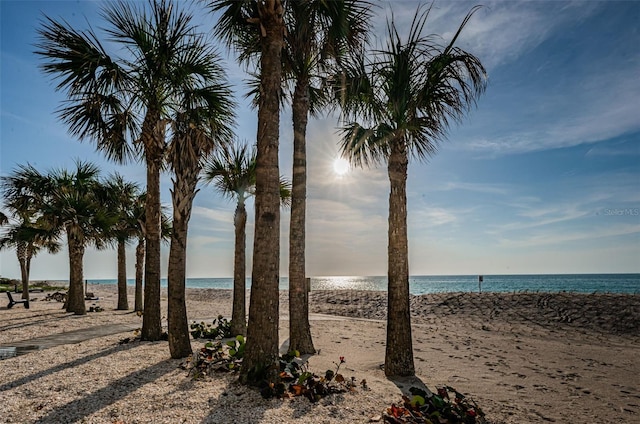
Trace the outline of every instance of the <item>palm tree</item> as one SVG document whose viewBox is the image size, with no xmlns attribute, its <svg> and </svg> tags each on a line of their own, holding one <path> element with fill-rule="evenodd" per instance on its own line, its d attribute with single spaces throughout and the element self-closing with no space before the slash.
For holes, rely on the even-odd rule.
<svg viewBox="0 0 640 424">
<path fill-rule="evenodd" d="M 234 226 L 235 230 L 233 304 L 232 310 L 231 331 L 233 335 L 246 335 L 246 302 L 245 298 L 246 266 L 246 241 L 245 234 L 247 215 L 245 204 L 246 199 L 253 195 L 255 191 L 255 177 L 256 155 L 255 150 L 249 151 L 247 144 L 240 145 L 234 144 L 222 148 L 219 152 L 208 159 L 203 168 L 203 180 L 207 183 L 212 183 L 219 193 L 236 200 L 236 207 L 234 215 Z"/>
<path fill-rule="evenodd" d="M 11 222 L 4 212 L 1 216 L 0 224 L 7 227 L 0 238 L 0 249 L 14 248 L 20 265 L 22 285 L 22 298 L 29 301 L 29 280 L 31 261 L 42 249 L 46 250 L 53 254 L 57 253 L 61 247 L 57 240 L 60 236 L 58 229 L 50 227 L 43 219 L 34 198 L 30 193 L 28 188 L 30 181 L 24 178 L 25 167 L 21 167 L 12 174 L 2 178 L 0 183 L 6 207 L 11 210 L 15 221 Z"/>
<path fill-rule="evenodd" d="M 70 267 L 69 288 L 67 298 L 67 312 L 72 312 L 78 315 L 86 315 L 83 272 L 83 258 L 86 246 L 92 244 L 99 248 L 105 247 L 108 240 L 108 232 L 117 223 L 118 215 L 109 210 L 105 206 L 108 200 L 106 196 L 104 187 L 99 180 L 99 168 L 93 164 L 77 161 L 76 169 L 71 172 L 63 169 L 55 170 L 46 176 L 50 186 L 50 191 L 45 191 L 46 200 L 42 209 L 44 218 L 55 228 L 64 228 L 68 244 Z"/>
<path fill-rule="evenodd" d="M 22 299 L 29 300 L 29 280 L 31 261 L 41 250 L 46 250 L 50 253 L 54 254 L 58 252 L 61 246 L 57 241 L 58 237 L 57 231 L 53 231 L 47 227 L 46 223 L 37 220 L 33 221 L 23 216 L 21 216 L 19 221 L 8 226 L 0 237 L 0 250 L 10 248 L 14 248 L 20 265 L 22 286 Z"/>
<path fill-rule="evenodd" d="M 311 335 L 308 314 L 309 310 L 306 283 L 305 248 L 306 206 L 306 135 L 308 115 L 317 116 L 327 101 L 324 79 L 335 72 L 329 69 L 340 64 L 344 55 L 351 49 L 360 47 L 365 40 L 371 16 L 369 2 L 358 0 L 287 2 L 285 18 L 287 29 L 284 63 L 287 76 L 293 86 L 292 100 L 293 144 L 293 171 L 289 247 L 289 277 L 290 349 L 305 353 L 315 353 Z"/>
<path fill-rule="evenodd" d="M 216 30 L 219 37 L 230 46 L 242 47 L 243 35 L 249 33 L 258 34 L 260 49 L 259 73 L 260 77 L 260 92 L 258 109 L 256 173 L 255 221 L 252 279 L 246 349 L 239 380 L 244 383 L 255 383 L 265 379 L 274 382 L 279 380 L 278 351 L 279 282 L 280 240 L 280 195 L 278 155 L 279 139 L 280 98 L 282 75 L 281 57 L 284 44 L 285 28 L 283 18 L 283 0 L 212 0 L 211 7 L 214 11 L 222 11 Z"/>
<path fill-rule="evenodd" d="M 236 201 L 236 207 L 234 215 L 235 240 L 234 249 L 234 281 L 231 332 L 235 335 L 246 335 L 246 301 L 245 297 L 246 271 L 246 228 L 247 214 L 245 206 L 246 200 L 255 194 L 256 162 L 256 149 L 249 150 L 247 143 L 242 144 L 232 144 L 225 146 L 207 160 L 203 168 L 202 177 L 206 183 L 213 184 L 215 189 L 224 196 Z M 287 207 L 290 203 L 291 193 L 290 184 L 285 178 L 281 177 L 280 182 L 281 205 Z"/>
<path fill-rule="evenodd" d="M 78 315 L 86 314 L 83 278 L 83 258 L 86 246 L 93 244 L 100 249 L 108 239 L 108 231 L 117 221 L 117 214 L 111 213 L 106 206 L 107 198 L 103 196 L 106 190 L 99 179 L 99 170 L 96 165 L 76 160 L 76 168 L 72 171 L 61 169 L 42 174 L 30 165 L 20 167 L 14 174 L 14 190 L 25 193 L 27 200 L 41 216 L 41 222 L 51 231 L 65 231 L 69 254 L 70 273 L 66 309 Z"/>
<path fill-rule="evenodd" d="M 192 354 L 186 310 L 185 292 L 187 235 L 193 200 L 197 192 L 196 188 L 203 161 L 216 147 L 229 143 L 233 135 L 231 128 L 234 123 L 234 104 L 224 70 L 219 64 L 221 60 L 217 53 L 210 48 L 202 37 L 194 38 L 191 49 L 183 60 L 192 61 L 193 77 L 187 81 L 183 89 L 183 100 L 181 109 L 173 119 L 172 140 L 167 152 L 168 162 L 174 173 L 172 196 L 173 204 L 173 226 L 168 268 L 168 332 L 169 346 L 172 358 L 182 358 Z"/>
<path fill-rule="evenodd" d="M 145 224 L 144 220 L 139 220 L 140 224 L 138 235 L 138 241 L 136 245 L 135 256 L 136 257 L 135 268 L 134 310 L 136 312 L 141 312 L 144 310 L 143 301 L 143 281 L 144 269 L 145 247 L 145 241 L 144 232 Z M 135 211 L 140 211 L 138 200 L 135 207 Z M 144 214 L 145 205 L 142 202 L 142 210 Z M 135 215 L 139 217 L 140 215 Z"/>
<path fill-rule="evenodd" d="M 145 242 L 144 231 L 146 227 L 145 220 L 146 220 L 145 209 L 146 193 L 142 192 L 136 198 L 133 205 L 132 214 L 132 218 L 136 220 L 136 225 L 134 235 L 137 239 L 135 254 L 136 259 L 135 266 L 135 280 L 134 311 L 141 312 L 144 310 L 143 301 L 143 278 L 144 272 Z M 165 212 L 164 207 L 161 208 L 161 237 L 163 242 L 169 242 L 171 237 L 172 230 L 169 216 Z"/>
<path fill-rule="evenodd" d="M 125 181 L 123 177 L 118 174 L 114 174 L 105 182 L 106 195 L 110 210 L 118 214 L 118 221 L 115 226 L 111 228 L 111 234 L 117 245 L 117 281 L 118 293 L 117 310 L 129 310 L 127 291 L 126 252 L 126 244 L 138 231 L 138 223 L 136 217 L 133 215 L 135 202 L 139 194 L 139 189 L 138 185 L 132 182 Z"/>
<path fill-rule="evenodd" d="M 477 8 L 473 8 L 467 15 L 449 44 L 441 47 L 433 37 L 422 36 L 422 32 L 430 10 L 421 13 L 417 9 L 406 41 L 402 40 L 393 21 L 387 23 L 388 37 L 386 47 L 372 53 L 372 62 L 366 62 L 364 54 L 359 55 L 344 76 L 342 90 L 339 96 L 342 101 L 345 125 L 342 131 L 341 151 L 356 165 L 369 165 L 386 160 L 390 184 L 388 230 L 388 310 L 385 372 L 387 376 L 403 376 L 415 374 L 411 339 L 406 199 L 406 184 L 409 154 L 422 161 L 436 152 L 437 143 L 445 136 L 451 120 L 460 121 L 486 87 L 486 73 L 478 58 L 453 45 Z"/>
<path fill-rule="evenodd" d="M 93 30 L 77 31 L 67 25 L 48 18 L 39 30 L 40 40 L 37 53 L 49 60 L 41 66 L 45 72 L 61 80 L 57 88 L 67 92 L 68 104 L 59 111 L 61 119 L 67 123 L 72 134 L 82 139 L 90 139 L 112 160 L 123 161 L 135 153 L 143 156 L 147 167 L 147 191 L 145 230 L 145 309 L 141 338 L 153 341 L 161 338 L 160 287 L 160 247 L 161 237 L 160 174 L 167 145 L 166 136 L 168 124 L 175 110 L 180 109 L 184 83 L 193 77 L 192 62 L 184 62 L 185 53 L 190 51 L 196 28 L 191 22 L 192 16 L 179 10 L 172 0 L 149 0 L 148 7 L 122 1 L 107 4 L 103 10 L 103 16 L 109 26 L 105 31 L 106 37 L 127 52 L 124 57 L 110 56 Z"/>
</svg>

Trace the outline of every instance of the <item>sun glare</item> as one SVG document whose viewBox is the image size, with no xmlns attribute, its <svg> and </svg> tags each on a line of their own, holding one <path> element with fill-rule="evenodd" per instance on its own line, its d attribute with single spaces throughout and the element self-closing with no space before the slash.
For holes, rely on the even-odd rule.
<svg viewBox="0 0 640 424">
<path fill-rule="evenodd" d="M 339 176 L 342 176 L 346 174 L 350 169 L 350 165 L 348 161 L 346 159 L 342 158 L 338 158 L 334 160 L 333 165 L 333 169 L 335 173 Z"/>
</svg>

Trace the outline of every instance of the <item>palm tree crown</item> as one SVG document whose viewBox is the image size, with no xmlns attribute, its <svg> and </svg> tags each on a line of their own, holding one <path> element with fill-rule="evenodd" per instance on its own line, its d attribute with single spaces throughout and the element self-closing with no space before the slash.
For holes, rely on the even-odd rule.
<svg viewBox="0 0 640 424">
<path fill-rule="evenodd" d="M 208 183 L 213 184 L 216 190 L 223 195 L 239 202 L 243 202 L 255 193 L 255 177 L 256 155 L 255 149 L 250 149 L 247 143 L 241 144 L 236 143 L 224 147 L 206 161 L 202 174 L 203 180 Z"/>
<path fill-rule="evenodd" d="M 342 151 L 354 164 L 367 166 L 386 161 L 390 153 L 390 147 L 395 143 L 403 143 L 410 154 L 422 161 L 436 152 L 438 143 L 443 140 L 452 121 L 460 121 L 486 87 L 486 72 L 478 58 L 454 45 L 463 28 L 478 8 L 474 7 L 467 15 L 449 44 L 445 46 L 438 44 L 436 36 L 422 36 L 430 10 L 415 15 L 406 42 L 401 39 L 393 20 L 387 23 L 387 43 L 385 48 L 374 50 L 369 57 L 359 51 L 345 67 L 345 71 L 337 86 L 337 98 L 342 108 L 345 125 L 342 129 Z"/>
</svg>

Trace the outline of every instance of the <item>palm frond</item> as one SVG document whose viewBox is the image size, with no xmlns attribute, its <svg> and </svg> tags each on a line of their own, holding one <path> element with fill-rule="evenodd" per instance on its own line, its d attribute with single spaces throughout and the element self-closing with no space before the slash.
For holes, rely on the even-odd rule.
<svg viewBox="0 0 640 424">
<path fill-rule="evenodd" d="M 345 124 L 342 130 L 342 151 L 355 165 L 368 165 L 378 162 L 390 153 L 390 143 L 402 143 L 412 157 L 422 161 L 436 153 L 438 144 L 445 138 L 451 122 L 459 122 L 486 87 L 486 72 L 479 59 L 453 45 L 477 8 L 473 8 L 465 18 L 448 46 L 442 46 L 435 41 L 437 37 L 422 35 L 431 9 L 418 7 L 415 14 L 406 39 L 402 38 L 395 24 L 393 16 L 387 22 L 387 38 L 385 47 L 372 51 L 368 60 L 362 52 L 352 56 L 343 66 L 341 75 L 333 83 L 339 87 L 335 90 L 342 106 L 342 119 Z"/>
</svg>

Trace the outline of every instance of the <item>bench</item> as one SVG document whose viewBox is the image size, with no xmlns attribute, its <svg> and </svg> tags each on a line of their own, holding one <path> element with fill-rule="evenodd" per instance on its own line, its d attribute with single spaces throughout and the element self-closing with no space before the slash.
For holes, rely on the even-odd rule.
<svg viewBox="0 0 640 424">
<path fill-rule="evenodd" d="M 6 293 L 9 299 L 9 303 L 7 307 L 9 309 L 13 307 L 15 305 L 19 303 L 23 303 L 25 308 L 29 310 L 29 300 L 14 300 L 12 295 L 10 291 L 6 291 L 5 293 Z"/>
</svg>

